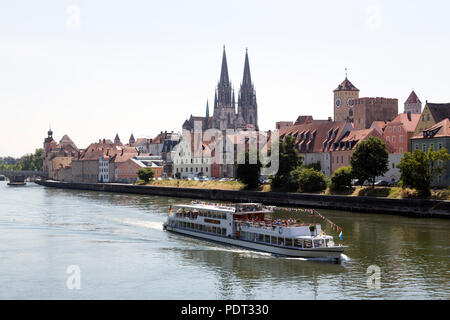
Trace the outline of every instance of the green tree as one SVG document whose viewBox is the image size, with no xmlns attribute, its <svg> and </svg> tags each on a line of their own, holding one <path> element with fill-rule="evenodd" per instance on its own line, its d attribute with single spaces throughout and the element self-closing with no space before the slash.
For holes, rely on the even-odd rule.
<svg viewBox="0 0 450 320">
<path fill-rule="evenodd" d="M 279 167 L 278 171 L 272 179 L 271 188 L 276 191 L 281 190 L 292 191 L 296 191 L 296 189 L 293 189 L 292 181 L 291 172 L 302 165 L 302 158 L 295 147 L 295 140 L 290 136 L 286 136 L 284 141 L 280 138 L 279 147 Z"/>
<path fill-rule="evenodd" d="M 146 167 L 147 168 L 142 168 L 137 171 L 137 174 L 139 178 L 140 179 L 147 183 L 154 177 L 154 171 L 152 168 Z"/>
<path fill-rule="evenodd" d="M 328 180 L 326 176 L 322 172 L 314 170 L 313 168 L 304 168 L 300 167 L 300 168 L 295 169 L 292 173 L 291 177 L 297 179 L 299 189 L 303 192 L 319 192 L 324 191 L 327 187 Z"/>
<path fill-rule="evenodd" d="M 361 181 L 370 180 L 372 181 L 372 186 L 374 186 L 376 176 L 381 176 L 388 171 L 388 153 L 386 145 L 384 141 L 376 137 L 371 136 L 366 140 L 359 143 L 352 155 L 350 161 L 354 177 Z"/>
<path fill-rule="evenodd" d="M 416 189 L 421 196 L 430 196 L 430 187 L 433 180 L 446 169 L 446 167 L 443 162 L 449 160 L 450 156 L 447 149 L 443 148 L 437 151 L 430 147 L 426 153 L 424 151 L 416 149 L 413 153 L 405 153 L 397 166 L 400 171 L 400 183 L 403 188 L 408 187 Z"/>
<path fill-rule="evenodd" d="M 307 165 L 304 166 L 307 168 L 313 168 L 315 170 L 320 172 L 321 170 L 321 165 L 320 161 L 316 161 L 318 162 L 311 163 Z"/>
<path fill-rule="evenodd" d="M 259 180 L 262 166 L 259 160 L 259 155 L 257 152 L 257 159 L 256 164 L 250 164 L 250 155 L 248 149 L 245 153 L 245 164 L 238 164 L 235 161 L 236 174 L 237 178 L 245 184 L 245 188 L 250 190 L 255 189 L 261 184 Z"/>
<path fill-rule="evenodd" d="M 331 177 L 330 189 L 335 190 L 347 190 L 351 188 L 352 186 L 352 179 L 353 177 L 352 168 L 348 166 L 344 166 L 336 170 Z"/>
</svg>

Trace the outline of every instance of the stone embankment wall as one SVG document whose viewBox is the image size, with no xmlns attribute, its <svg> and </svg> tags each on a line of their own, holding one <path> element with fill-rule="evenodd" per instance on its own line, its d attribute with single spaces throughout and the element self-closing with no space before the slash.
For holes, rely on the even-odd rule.
<svg viewBox="0 0 450 320">
<path fill-rule="evenodd" d="M 38 184 L 49 187 L 108 192 L 137 194 L 189 198 L 215 201 L 234 202 L 255 202 L 279 206 L 293 206 L 307 208 L 328 209 L 361 212 L 362 213 L 374 213 L 391 214 L 420 217 L 433 217 L 450 218 L 450 201 L 411 199 L 395 199 L 367 197 L 336 196 L 311 194 L 272 192 L 244 191 L 208 189 L 163 187 L 149 186 L 139 186 L 123 184 L 93 183 L 68 183 L 53 181 L 39 181 Z"/>
</svg>

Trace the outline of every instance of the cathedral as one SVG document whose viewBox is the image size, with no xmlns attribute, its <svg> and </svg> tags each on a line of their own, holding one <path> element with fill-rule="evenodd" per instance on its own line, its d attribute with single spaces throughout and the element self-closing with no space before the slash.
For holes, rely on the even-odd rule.
<svg viewBox="0 0 450 320">
<path fill-rule="evenodd" d="M 209 112 L 209 103 L 207 102 L 205 117 L 191 116 L 183 125 L 183 129 L 193 131 L 195 122 L 200 120 L 203 130 L 212 128 L 222 130 L 230 129 L 253 130 L 258 130 L 258 124 L 256 94 L 251 78 L 248 54 L 246 49 L 243 78 L 238 95 L 237 108 L 236 112 L 235 92 L 229 78 L 225 48 L 224 46 L 223 53 L 220 79 L 215 92 L 213 112 L 211 118 Z"/>
</svg>

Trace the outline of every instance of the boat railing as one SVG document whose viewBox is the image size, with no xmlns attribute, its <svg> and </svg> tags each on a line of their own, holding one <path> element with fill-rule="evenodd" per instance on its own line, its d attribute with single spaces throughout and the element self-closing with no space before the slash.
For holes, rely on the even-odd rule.
<svg viewBox="0 0 450 320">
<path fill-rule="evenodd" d="M 284 222 L 286 223 L 276 221 L 274 220 L 266 220 L 262 221 L 240 221 L 239 224 L 242 227 L 254 227 L 264 229 L 273 230 L 277 227 L 290 228 L 294 227 L 309 226 L 309 224 L 300 224 L 296 222 Z"/>
</svg>

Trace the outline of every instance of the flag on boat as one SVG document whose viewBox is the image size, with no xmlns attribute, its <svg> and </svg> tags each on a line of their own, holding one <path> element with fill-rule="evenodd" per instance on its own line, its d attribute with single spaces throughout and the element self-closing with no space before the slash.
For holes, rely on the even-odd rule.
<svg viewBox="0 0 450 320">
<path fill-rule="evenodd" d="M 169 215 L 171 215 L 173 210 L 172 209 L 172 205 L 170 205 L 169 211 Z"/>
<path fill-rule="evenodd" d="M 343 240 L 342 231 L 342 229 L 339 235 L 339 239 L 342 241 Z"/>
</svg>

